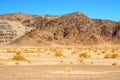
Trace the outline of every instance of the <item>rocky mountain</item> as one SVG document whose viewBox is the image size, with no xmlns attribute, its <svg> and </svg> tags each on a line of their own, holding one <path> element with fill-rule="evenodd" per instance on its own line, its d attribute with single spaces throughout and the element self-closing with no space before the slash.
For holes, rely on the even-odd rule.
<svg viewBox="0 0 120 80">
<path fill-rule="evenodd" d="M 85 45 L 90 45 L 107 44 L 120 44 L 120 22 L 116 22 L 108 20 L 94 19 L 89 18 L 83 14 L 78 12 L 74 12 L 76 13 L 66 14 L 62 16 L 54 16 L 46 15 L 44 16 L 30 15 L 18 13 L 12 14 L 5 14 L 0 16 L 0 20 L 6 20 L 12 22 L 14 22 L 15 21 L 20 23 L 21 25 L 26 27 L 26 31 L 27 30 L 30 28 L 31 28 L 30 30 L 26 32 L 20 37 L 15 39 L 10 42 L 11 45 L 27 45 L 31 46 L 48 45 Z M 16 30 L 18 30 L 17 28 Z M 21 32 L 23 32 L 22 30 Z M 15 25 L 16 27 L 16 24 Z"/>
</svg>

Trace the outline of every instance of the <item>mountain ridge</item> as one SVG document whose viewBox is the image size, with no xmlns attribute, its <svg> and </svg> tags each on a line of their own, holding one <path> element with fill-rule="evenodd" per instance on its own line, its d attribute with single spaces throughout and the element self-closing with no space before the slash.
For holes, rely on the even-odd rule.
<svg viewBox="0 0 120 80">
<path fill-rule="evenodd" d="M 76 12 L 74 13 L 66 14 L 62 16 L 52 16 L 48 15 L 44 16 L 28 15 L 24 14 L 14 14 L 2 15 L 1 14 L 0 19 L 5 20 L 14 21 L 18 21 L 23 25 L 27 27 L 34 27 L 35 29 L 25 34 L 20 38 L 19 38 L 14 41 L 10 43 L 13 45 L 37 45 L 35 46 L 44 44 L 47 45 L 55 44 L 66 45 L 91 45 L 106 44 L 104 43 L 111 44 L 120 44 L 120 24 L 119 22 L 115 22 L 110 20 L 92 19 L 88 17 L 82 13 L 78 12 Z"/>
</svg>

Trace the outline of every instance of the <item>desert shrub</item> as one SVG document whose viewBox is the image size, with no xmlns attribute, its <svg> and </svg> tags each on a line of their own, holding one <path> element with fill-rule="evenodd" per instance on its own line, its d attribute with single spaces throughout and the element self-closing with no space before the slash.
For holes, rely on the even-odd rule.
<svg viewBox="0 0 120 80">
<path fill-rule="evenodd" d="M 13 56 L 11 59 L 11 60 L 16 61 L 27 61 L 23 55 L 22 56 L 20 52 L 18 52 L 14 55 Z"/>
<path fill-rule="evenodd" d="M 86 53 L 81 53 L 80 52 L 79 57 L 84 58 L 90 58 L 90 55 Z"/>
<path fill-rule="evenodd" d="M 100 52 L 103 53 L 105 53 L 105 51 Z"/>
<path fill-rule="evenodd" d="M 118 53 L 109 53 L 105 55 L 104 58 L 119 58 L 120 56 Z"/>
<path fill-rule="evenodd" d="M 77 54 L 79 52 L 76 51 L 74 51 L 70 54 L 74 55 L 72 54 Z"/>
<path fill-rule="evenodd" d="M 84 59 L 83 58 L 79 58 L 78 61 L 80 63 L 84 63 Z"/>
<path fill-rule="evenodd" d="M 118 63 L 114 62 L 113 61 L 112 65 L 118 65 Z"/>
<path fill-rule="evenodd" d="M 9 49 L 7 49 L 7 53 L 11 53 L 13 52 Z"/>
<path fill-rule="evenodd" d="M 62 57 L 64 55 L 60 52 L 55 52 L 55 56 L 58 57 Z"/>
<path fill-rule="evenodd" d="M 7 49 L 7 53 L 14 53 L 19 52 L 15 49 Z"/>
<path fill-rule="evenodd" d="M 63 63 L 65 61 L 60 61 L 60 63 Z"/>
</svg>

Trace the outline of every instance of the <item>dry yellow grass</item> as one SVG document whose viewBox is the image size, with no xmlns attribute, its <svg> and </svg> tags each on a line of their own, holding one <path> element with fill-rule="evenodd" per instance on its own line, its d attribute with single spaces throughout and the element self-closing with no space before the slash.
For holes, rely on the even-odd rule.
<svg viewBox="0 0 120 80">
<path fill-rule="evenodd" d="M 104 62 L 104 60 L 108 60 L 109 61 L 110 66 L 111 64 L 112 63 L 117 61 L 112 61 L 114 59 L 119 60 L 120 56 L 120 46 L 112 46 L 114 47 L 108 46 L 107 47 L 101 46 L 60 46 L 58 47 L 42 47 L 26 48 L 2 48 L 0 51 L 0 56 L 4 54 L 1 53 L 7 53 L 9 56 L 7 60 L 10 58 L 11 58 L 11 61 L 19 61 L 21 57 L 21 61 L 24 61 L 25 59 L 36 60 L 36 63 L 40 58 L 41 62 L 46 62 L 48 61 L 44 61 L 45 59 L 47 60 L 51 59 L 51 61 L 54 61 L 50 63 L 54 63 L 57 64 L 55 63 L 70 64 L 82 64 L 80 63 L 87 64 L 85 63 L 93 64 L 93 61 L 95 65 L 96 63 L 95 59 L 96 60 L 98 61 L 96 62 L 101 62 L 97 60 L 102 60 L 100 61 Z M 10 57 L 12 55 L 15 54 L 15 55 L 11 57 L 13 58 Z M 111 61 L 111 63 L 109 60 L 108 59 L 112 60 Z M 5 58 L 6 56 L 6 54 L 5 54 Z M 55 60 L 57 62 L 54 62 Z M 17 54 L 20 53 L 19 55 Z M 49 63 L 49 61 L 47 62 Z M 9 54 L 10 53 L 12 54 Z M 39 62 L 40 64 L 40 61 Z"/>
<path fill-rule="evenodd" d="M 10 58 L 11 60 L 16 61 L 27 61 L 24 56 L 23 57 L 19 51 L 17 54 L 16 52 L 15 56 L 14 54 L 12 58 Z"/>
<path fill-rule="evenodd" d="M 58 57 L 63 57 L 63 53 L 61 52 L 55 52 L 55 56 Z"/>
<path fill-rule="evenodd" d="M 87 53 L 83 52 L 85 53 L 80 53 L 79 56 L 81 58 L 90 58 L 91 56 Z"/>
<path fill-rule="evenodd" d="M 114 53 L 109 53 L 105 54 L 104 58 L 120 58 L 120 54 L 116 53 L 112 52 Z"/>
</svg>

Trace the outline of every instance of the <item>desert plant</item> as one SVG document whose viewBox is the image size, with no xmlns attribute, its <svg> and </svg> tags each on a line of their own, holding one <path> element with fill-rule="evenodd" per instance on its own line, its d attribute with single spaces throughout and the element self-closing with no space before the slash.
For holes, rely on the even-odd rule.
<svg viewBox="0 0 120 80">
<path fill-rule="evenodd" d="M 112 63 L 113 67 L 114 65 L 118 65 L 118 63 L 114 62 Z"/>
<path fill-rule="evenodd" d="M 65 61 L 60 61 L 60 63 L 63 63 Z"/>
<path fill-rule="evenodd" d="M 70 54 L 74 55 L 72 54 L 77 54 L 79 52 L 76 51 L 74 51 Z"/>
<path fill-rule="evenodd" d="M 7 49 L 7 53 L 11 53 L 13 52 L 9 49 Z"/>
<path fill-rule="evenodd" d="M 80 63 L 84 63 L 84 59 L 83 58 L 79 58 L 78 61 Z"/>
<path fill-rule="evenodd" d="M 24 56 L 22 56 L 20 52 L 18 52 L 14 55 L 13 56 L 11 59 L 11 60 L 16 61 L 27 61 Z"/>
<path fill-rule="evenodd" d="M 103 53 L 105 53 L 105 51 L 100 52 Z"/>
<path fill-rule="evenodd" d="M 119 58 L 120 56 L 120 54 L 116 53 L 109 53 L 105 55 L 104 58 Z"/>
<path fill-rule="evenodd" d="M 86 53 L 81 53 L 80 52 L 79 57 L 84 58 L 90 58 L 90 55 Z"/>
<path fill-rule="evenodd" d="M 62 57 L 64 55 L 60 52 L 55 52 L 55 56 L 58 57 Z"/>
</svg>

